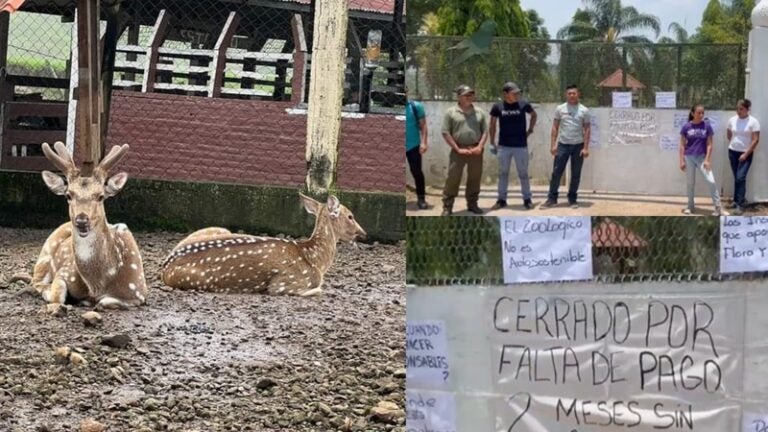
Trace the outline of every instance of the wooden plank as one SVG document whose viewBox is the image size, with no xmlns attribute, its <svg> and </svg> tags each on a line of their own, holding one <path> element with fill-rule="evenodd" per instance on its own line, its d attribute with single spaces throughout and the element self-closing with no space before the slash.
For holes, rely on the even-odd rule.
<svg viewBox="0 0 768 432">
<path fill-rule="evenodd" d="M 18 86 L 37 87 L 50 88 L 65 89 L 69 88 L 69 79 L 65 78 L 40 77 L 11 75 L 7 75 L 7 81 L 14 85 Z"/>
<path fill-rule="evenodd" d="M 161 83 L 155 83 L 155 90 L 172 90 L 177 91 L 198 92 L 202 92 L 207 93 L 209 87 L 202 85 L 189 85 L 183 84 Z"/>
<path fill-rule="evenodd" d="M 291 20 L 292 33 L 294 45 L 294 52 L 292 56 L 293 66 L 293 73 L 291 85 L 292 89 L 292 102 L 297 104 L 305 102 L 307 71 L 307 46 L 302 17 L 300 14 L 294 14 Z"/>
<path fill-rule="evenodd" d="M 0 167 L 0 168 L 8 170 L 38 172 L 43 170 L 58 171 L 44 156 L 29 156 L 25 157 L 15 156 L 16 157 L 10 155 L 10 146 L 7 150 L 3 148 L 4 158 Z"/>
<path fill-rule="evenodd" d="M 113 87 L 118 88 L 130 90 L 141 91 L 142 83 L 140 82 L 124 80 L 114 80 L 113 83 Z"/>
<path fill-rule="evenodd" d="M 133 55 L 147 55 L 147 48 L 142 46 L 136 45 L 130 44 L 132 45 L 118 45 L 117 52 L 129 53 Z M 129 33 L 129 41 L 132 36 L 133 28 L 130 28 Z M 135 39 L 138 40 L 138 34 Z"/>
<path fill-rule="evenodd" d="M 66 137 L 66 131 L 56 130 L 26 130 L 8 129 L 6 132 L 5 141 L 8 145 L 19 144 L 33 144 L 38 145 L 44 142 L 53 143 L 57 141 L 64 141 Z"/>
<path fill-rule="evenodd" d="M 213 54 L 213 59 L 210 66 L 210 79 L 208 85 L 208 97 L 219 97 L 221 93 L 221 89 L 225 72 L 224 71 L 226 64 L 226 57 L 227 51 L 230 46 L 239 22 L 239 17 L 234 11 L 230 13 L 222 31 L 214 47 Z"/>
<path fill-rule="evenodd" d="M 226 57 L 228 62 L 241 62 L 245 60 L 251 60 L 267 62 L 276 62 L 280 60 L 293 60 L 293 54 L 287 53 L 275 53 L 253 52 L 229 52 Z"/>
<path fill-rule="evenodd" d="M 172 64 L 158 64 L 156 69 L 166 72 L 172 72 L 176 75 L 185 75 L 194 74 L 209 73 L 211 67 L 201 66 L 189 66 L 183 70 L 178 68 Z"/>
<path fill-rule="evenodd" d="M 22 116 L 32 116 L 49 117 L 66 118 L 68 114 L 68 108 L 67 103 L 63 102 L 7 102 L 6 105 L 8 118 L 13 119 Z"/>
<path fill-rule="evenodd" d="M 175 49 L 162 47 L 158 47 L 158 52 L 161 56 L 165 57 L 178 58 L 197 58 L 212 59 L 214 54 L 212 50 L 194 49 Z"/>
<path fill-rule="evenodd" d="M 271 98 L 273 94 L 272 92 L 256 89 L 231 88 L 223 87 L 220 92 L 223 94 L 238 95 L 259 96 Z"/>
<path fill-rule="evenodd" d="M 161 9 L 151 35 L 149 47 L 146 52 L 147 59 L 143 75 L 142 92 L 152 92 L 156 84 L 157 67 L 159 56 L 158 50 L 161 46 L 167 30 L 169 19 L 165 9 Z"/>
<path fill-rule="evenodd" d="M 403 92 L 403 90 L 404 86 L 372 86 L 371 91 L 374 92 L 386 93 L 389 92 L 394 93 Z"/>
</svg>

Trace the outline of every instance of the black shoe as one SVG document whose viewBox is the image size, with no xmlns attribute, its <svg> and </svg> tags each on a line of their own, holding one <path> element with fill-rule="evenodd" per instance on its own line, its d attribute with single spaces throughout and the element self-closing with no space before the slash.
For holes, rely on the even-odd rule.
<svg viewBox="0 0 768 432">
<path fill-rule="evenodd" d="M 424 198 L 420 198 L 417 203 L 418 209 L 423 210 L 427 209 L 428 207 L 428 205 Z"/>
<path fill-rule="evenodd" d="M 484 211 L 481 209 L 475 204 L 476 205 L 472 205 L 468 206 L 468 211 L 475 214 L 480 215 L 484 214 Z"/>
<path fill-rule="evenodd" d="M 532 209 L 533 207 L 533 205 L 531 199 L 525 199 L 523 203 L 524 208 L 528 210 Z"/>
<path fill-rule="evenodd" d="M 450 208 L 444 208 L 442 212 L 441 216 L 451 216 L 452 214 L 452 209 Z"/>
<path fill-rule="evenodd" d="M 500 200 L 499 200 L 492 206 L 491 210 L 496 210 L 507 207 L 507 205 L 506 201 Z"/>
<path fill-rule="evenodd" d="M 540 209 L 546 209 L 554 207 L 557 205 L 557 201 L 549 199 L 547 201 L 543 203 L 540 207 Z"/>
</svg>

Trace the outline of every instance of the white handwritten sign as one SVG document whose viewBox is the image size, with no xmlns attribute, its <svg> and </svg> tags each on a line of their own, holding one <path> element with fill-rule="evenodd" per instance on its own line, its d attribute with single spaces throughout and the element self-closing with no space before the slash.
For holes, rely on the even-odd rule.
<svg viewBox="0 0 768 432">
<path fill-rule="evenodd" d="M 413 321 L 407 322 L 406 331 L 406 374 L 408 388 L 443 388 L 447 386 L 450 371 L 447 352 L 447 340 L 444 322 L 436 320 L 432 321 Z"/>
<path fill-rule="evenodd" d="M 679 148 L 680 137 L 676 134 L 662 134 L 660 137 L 660 141 L 659 143 L 661 150 L 678 150 Z"/>
<path fill-rule="evenodd" d="M 526 295 L 498 292 L 488 299 L 486 316 L 490 325 L 490 370 L 494 394 L 500 395 L 491 402 L 496 415 L 496 432 L 562 431 L 594 432 L 619 430 L 628 427 L 635 431 L 675 430 L 719 432 L 737 430 L 740 418 L 740 405 L 732 399 L 741 393 L 742 382 L 744 327 L 743 320 L 733 318 L 745 316 L 744 298 L 736 295 L 654 296 L 650 298 L 622 295 L 588 295 L 568 294 Z"/>
<path fill-rule="evenodd" d="M 591 221 L 589 217 L 533 217 L 529 218 L 513 217 L 500 217 L 504 279 L 506 283 L 591 279 L 593 275 L 591 246 Z"/>
<path fill-rule="evenodd" d="M 632 108 L 632 92 L 612 92 L 612 108 Z"/>
<path fill-rule="evenodd" d="M 675 113 L 674 116 L 673 126 L 674 126 L 676 132 L 679 134 L 682 128 L 689 120 L 688 121 L 689 114 L 687 113 Z"/>
<path fill-rule="evenodd" d="M 657 142 L 658 120 L 657 111 L 651 110 L 643 110 L 635 109 L 631 110 L 621 109 L 614 109 L 609 112 L 609 145 L 637 145 L 648 144 Z"/>
<path fill-rule="evenodd" d="M 725 216 L 720 218 L 720 269 L 721 273 L 760 271 L 768 271 L 768 216 L 746 216 L 742 217 L 730 216 Z"/>
<path fill-rule="evenodd" d="M 456 432 L 455 409 L 455 402 L 453 394 L 441 392 L 434 392 L 408 389 L 406 392 L 406 432 Z"/>
<path fill-rule="evenodd" d="M 676 92 L 656 92 L 655 95 L 656 108 L 676 108 Z"/>
<path fill-rule="evenodd" d="M 742 424 L 743 424 L 742 429 L 743 432 L 768 432 L 768 415 L 762 415 L 751 413 L 744 412 Z"/>
</svg>

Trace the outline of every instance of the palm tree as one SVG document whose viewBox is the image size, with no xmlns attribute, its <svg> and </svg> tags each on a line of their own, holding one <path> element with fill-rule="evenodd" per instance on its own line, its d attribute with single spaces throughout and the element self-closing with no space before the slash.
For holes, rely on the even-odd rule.
<svg viewBox="0 0 768 432">
<path fill-rule="evenodd" d="M 665 36 L 659 39 L 657 43 L 671 43 L 684 44 L 689 42 L 690 37 L 686 29 L 676 22 L 672 22 L 668 28 L 668 32 L 672 34 L 675 38 L 672 38 Z"/>
<path fill-rule="evenodd" d="M 635 34 L 633 32 L 653 30 L 657 38 L 660 32 L 660 19 L 654 15 L 640 13 L 634 7 L 622 5 L 621 0 L 583 0 L 585 8 L 576 10 L 572 23 L 560 29 L 557 34 L 559 38 L 577 42 L 590 41 L 612 43 L 652 43 L 647 37 Z"/>
</svg>

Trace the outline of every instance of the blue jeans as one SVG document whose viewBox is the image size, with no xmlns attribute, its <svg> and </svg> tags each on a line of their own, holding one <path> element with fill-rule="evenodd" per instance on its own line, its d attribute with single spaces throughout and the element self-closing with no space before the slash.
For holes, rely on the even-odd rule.
<svg viewBox="0 0 768 432">
<path fill-rule="evenodd" d="M 719 194 L 712 170 L 707 170 L 702 166 L 705 159 L 705 155 L 685 155 L 687 183 L 688 207 L 689 209 L 693 210 L 694 206 L 694 197 L 696 170 L 700 171 L 708 185 L 714 206 L 719 209 L 721 205 Z"/>
<path fill-rule="evenodd" d="M 558 143 L 556 155 L 554 159 L 554 167 L 549 189 L 548 200 L 556 202 L 558 198 L 558 192 L 560 181 L 564 172 L 569 159 L 571 163 L 571 178 L 568 193 L 568 199 L 569 203 L 576 203 L 584 157 L 580 156 L 585 144 L 566 144 Z"/>
<path fill-rule="evenodd" d="M 498 194 L 498 200 L 506 202 L 507 197 L 509 173 L 512 159 L 514 158 L 517 172 L 520 180 L 522 191 L 523 199 L 527 200 L 531 199 L 530 183 L 528 173 L 528 168 L 529 156 L 527 147 L 518 147 L 498 146 L 499 173 Z"/>
<path fill-rule="evenodd" d="M 732 171 L 735 179 L 734 198 L 734 202 L 739 208 L 744 208 L 747 204 L 745 196 L 746 194 L 746 180 L 752 161 L 752 154 L 747 157 L 745 161 L 742 162 L 738 160 L 744 153 L 729 149 L 729 158 Z"/>
</svg>

